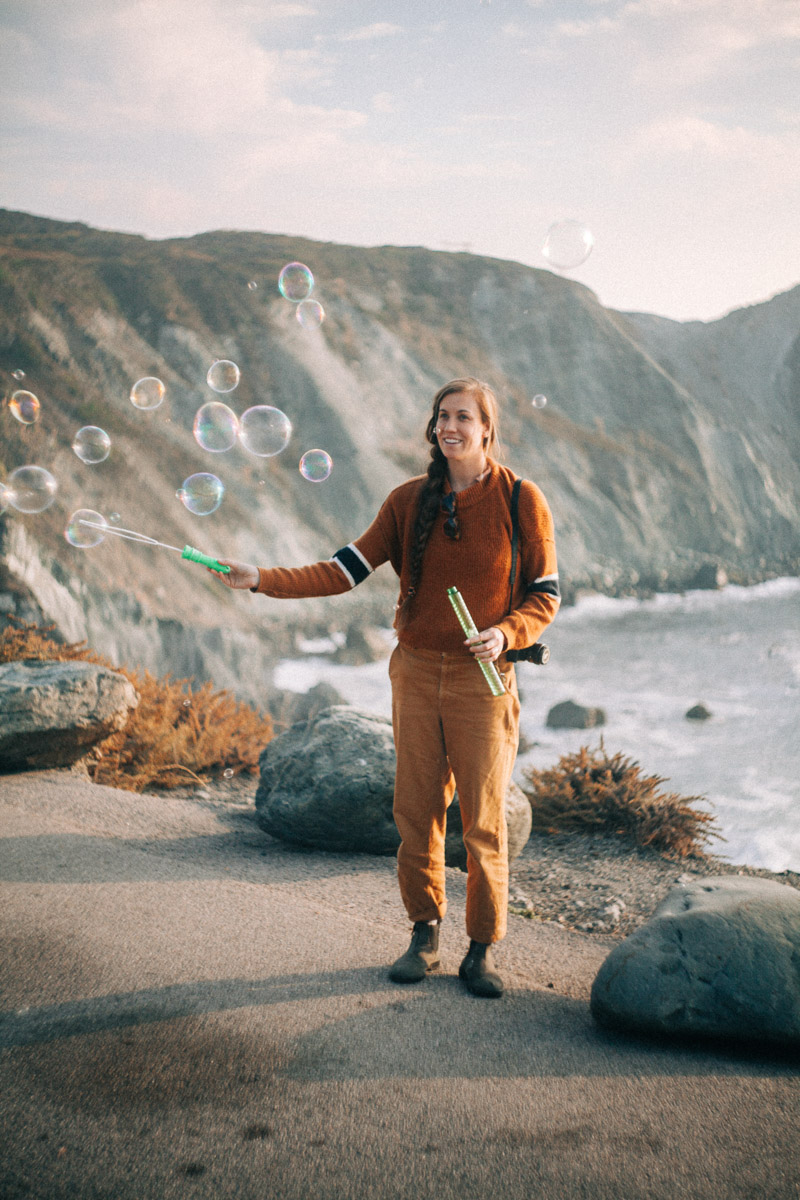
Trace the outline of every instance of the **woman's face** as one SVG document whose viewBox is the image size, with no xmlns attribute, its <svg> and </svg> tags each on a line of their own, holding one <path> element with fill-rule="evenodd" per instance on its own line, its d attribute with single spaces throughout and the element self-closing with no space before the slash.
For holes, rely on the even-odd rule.
<svg viewBox="0 0 800 1200">
<path fill-rule="evenodd" d="M 484 439 L 489 435 L 489 425 L 484 419 L 476 399 L 468 393 L 452 393 L 444 396 L 439 405 L 435 431 L 439 447 L 449 462 L 469 462 L 474 459 L 477 466 L 484 461 Z"/>
</svg>

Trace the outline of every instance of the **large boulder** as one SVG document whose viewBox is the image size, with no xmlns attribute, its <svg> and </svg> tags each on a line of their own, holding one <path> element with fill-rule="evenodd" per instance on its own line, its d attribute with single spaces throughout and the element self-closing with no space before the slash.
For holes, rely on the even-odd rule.
<svg viewBox="0 0 800 1200">
<path fill-rule="evenodd" d="M 131 683 L 122 675 L 104 666 L 82 661 L 55 661 L 21 660 L 0 665 L 0 770 L 8 771 L 70 765 L 86 754 L 91 747 L 125 725 L 130 711 L 137 706 L 138 697 Z"/>
<path fill-rule="evenodd" d="M 256 794 L 256 817 L 261 828 L 276 838 L 303 847 L 348 853 L 395 854 L 400 841 L 392 813 L 396 759 L 390 719 L 342 704 L 322 710 L 308 721 L 297 723 L 271 740 L 260 756 L 260 781 Z M 509 828 L 509 859 L 519 854 L 531 831 L 530 802 L 513 782 L 505 802 Z M 467 867 L 457 796 L 448 812 L 448 827 L 445 854 L 447 866 Z"/>
<path fill-rule="evenodd" d="M 300 846 L 331 851 L 394 854 L 399 840 L 392 816 L 395 757 L 391 720 L 347 705 L 335 705 L 321 711 L 307 721 L 299 722 L 272 739 L 259 757 L 260 780 L 255 799 L 257 820 L 262 829 L 278 839 Z"/>
<path fill-rule="evenodd" d="M 605 724 L 606 720 L 606 715 L 603 709 L 596 707 L 588 707 L 578 704 L 571 700 L 567 700 L 555 705 L 549 710 L 546 721 L 547 728 L 571 728 L 584 729 Z"/>
<path fill-rule="evenodd" d="M 612 951 L 603 964 L 591 989 L 591 1011 L 599 1023 L 612 1028 L 662 1035 L 699 1035 L 800 1046 L 800 890 L 758 877 L 703 876 L 669 894 L 648 921 Z"/>
</svg>

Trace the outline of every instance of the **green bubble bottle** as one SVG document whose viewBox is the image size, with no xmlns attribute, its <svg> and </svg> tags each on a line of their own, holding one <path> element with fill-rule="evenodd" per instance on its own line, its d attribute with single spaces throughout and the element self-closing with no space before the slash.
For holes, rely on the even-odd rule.
<svg viewBox="0 0 800 1200">
<path fill-rule="evenodd" d="M 459 591 L 456 587 L 447 588 L 447 594 L 462 628 L 468 638 L 477 637 L 479 632 Z M 503 695 L 506 689 L 494 663 L 475 659 L 484 676 L 494 697 Z"/>
</svg>

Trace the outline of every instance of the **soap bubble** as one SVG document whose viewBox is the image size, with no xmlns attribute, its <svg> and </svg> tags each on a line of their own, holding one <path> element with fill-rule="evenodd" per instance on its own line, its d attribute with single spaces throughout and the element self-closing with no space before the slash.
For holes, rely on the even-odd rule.
<svg viewBox="0 0 800 1200">
<path fill-rule="evenodd" d="M 151 410 L 160 406 L 164 399 L 166 391 L 165 386 L 161 380 L 155 377 L 143 377 L 134 384 L 130 393 L 130 399 L 134 406 L 141 410 Z"/>
<path fill-rule="evenodd" d="M 111 525 L 119 525 L 121 522 L 121 515 L 117 512 L 113 512 L 109 514 L 108 521 Z"/>
<path fill-rule="evenodd" d="M 8 502 L 18 511 L 29 514 L 42 512 L 53 503 L 58 487 L 56 480 L 48 470 L 35 465 L 25 465 L 14 470 L 9 477 L 7 486 L 9 490 Z"/>
<path fill-rule="evenodd" d="M 272 406 L 253 406 L 244 412 L 240 420 L 239 431 L 240 440 L 245 449 L 258 456 L 267 457 L 278 455 L 288 444 L 292 431 L 292 424 L 284 412 Z"/>
<path fill-rule="evenodd" d="M 236 363 L 230 360 L 215 360 L 207 373 L 207 383 L 216 393 L 226 393 L 236 389 L 240 380 L 240 370 Z"/>
<path fill-rule="evenodd" d="M 329 477 L 332 469 L 332 459 L 328 453 L 320 449 L 313 449 L 304 453 L 300 460 L 299 469 L 302 476 L 309 481 L 317 483 L 323 481 Z"/>
<path fill-rule="evenodd" d="M 248 289 L 255 292 L 258 288 L 258 284 L 255 280 L 250 280 L 247 285 Z"/>
<path fill-rule="evenodd" d="M 307 299 L 300 302 L 297 306 L 295 314 L 298 321 L 304 329 L 316 329 L 321 325 L 325 317 L 324 307 L 317 301 Z"/>
<path fill-rule="evenodd" d="M 16 369 L 12 372 L 12 376 L 16 381 L 20 381 L 25 378 L 25 374 L 24 370 L 20 369 Z"/>
<path fill-rule="evenodd" d="M 239 426 L 238 419 L 233 411 L 224 403 L 215 401 L 204 404 L 196 413 L 193 425 L 194 436 L 201 448 L 211 452 L 223 452 L 231 449 L 236 442 Z"/>
<path fill-rule="evenodd" d="M 541 394 L 536 394 L 532 400 L 532 406 L 537 409 L 543 409 L 547 403 L 547 399 L 545 395 Z"/>
<path fill-rule="evenodd" d="M 176 494 L 187 509 L 194 514 L 203 516 L 209 515 L 218 509 L 222 501 L 225 489 L 221 481 L 213 474 L 203 472 L 194 474 L 186 479 Z"/>
<path fill-rule="evenodd" d="M 184 707 L 187 707 L 185 708 L 191 707 L 191 700 L 187 698 L 182 702 Z"/>
<path fill-rule="evenodd" d="M 223 773 L 223 777 L 226 779 L 231 779 L 234 775 L 234 771 L 230 768 L 226 768 Z"/>
<path fill-rule="evenodd" d="M 82 508 L 72 514 L 64 531 L 64 536 L 68 543 L 77 548 L 89 548 L 100 544 L 104 539 L 103 527 L 107 529 L 107 522 L 103 515 L 94 510 Z"/>
<path fill-rule="evenodd" d="M 569 270 L 577 267 L 587 260 L 594 245 L 594 239 L 590 230 L 578 220 L 562 220 L 552 224 L 548 230 L 542 249 L 543 256 L 556 268 L 562 270 Z"/>
<path fill-rule="evenodd" d="M 96 426 L 84 426 L 76 433 L 72 443 L 72 448 L 75 454 L 86 464 L 96 464 L 105 460 L 110 452 L 111 442 L 109 435 L 102 429 Z"/>
<path fill-rule="evenodd" d="M 292 262 L 283 267 L 279 276 L 278 286 L 281 294 L 285 298 L 296 303 L 306 299 L 310 294 L 314 285 L 314 276 L 307 266 L 298 262 Z"/>
<path fill-rule="evenodd" d="M 32 392 L 25 390 L 17 390 L 10 396 L 9 407 L 13 415 L 21 424 L 31 424 L 38 420 L 40 413 L 40 403 L 38 399 Z"/>
</svg>

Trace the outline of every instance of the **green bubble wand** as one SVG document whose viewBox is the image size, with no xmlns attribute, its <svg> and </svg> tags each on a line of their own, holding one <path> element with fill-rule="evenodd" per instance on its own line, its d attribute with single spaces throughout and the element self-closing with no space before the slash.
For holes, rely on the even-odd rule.
<svg viewBox="0 0 800 1200">
<path fill-rule="evenodd" d="M 183 558 L 226 574 L 230 572 L 230 567 L 192 547 L 187 545 L 182 549 L 162 542 L 138 532 L 92 521 L 85 518 L 79 518 L 79 523 L 101 531 L 104 535 L 109 533 L 122 538 L 148 545 L 169 549 L 180 553 Z"/>
<path fill-rule="evenodd" d="M 457 587 L 451 587 L 447 589 L 448 597 L 464 632 L 468 638 L 476 638 L 479 634 L 472 617 Z M 498 696 L 503 695 L 506 689 L 494 663 L 476 659 L 493 695 Z"/>
</svg>

